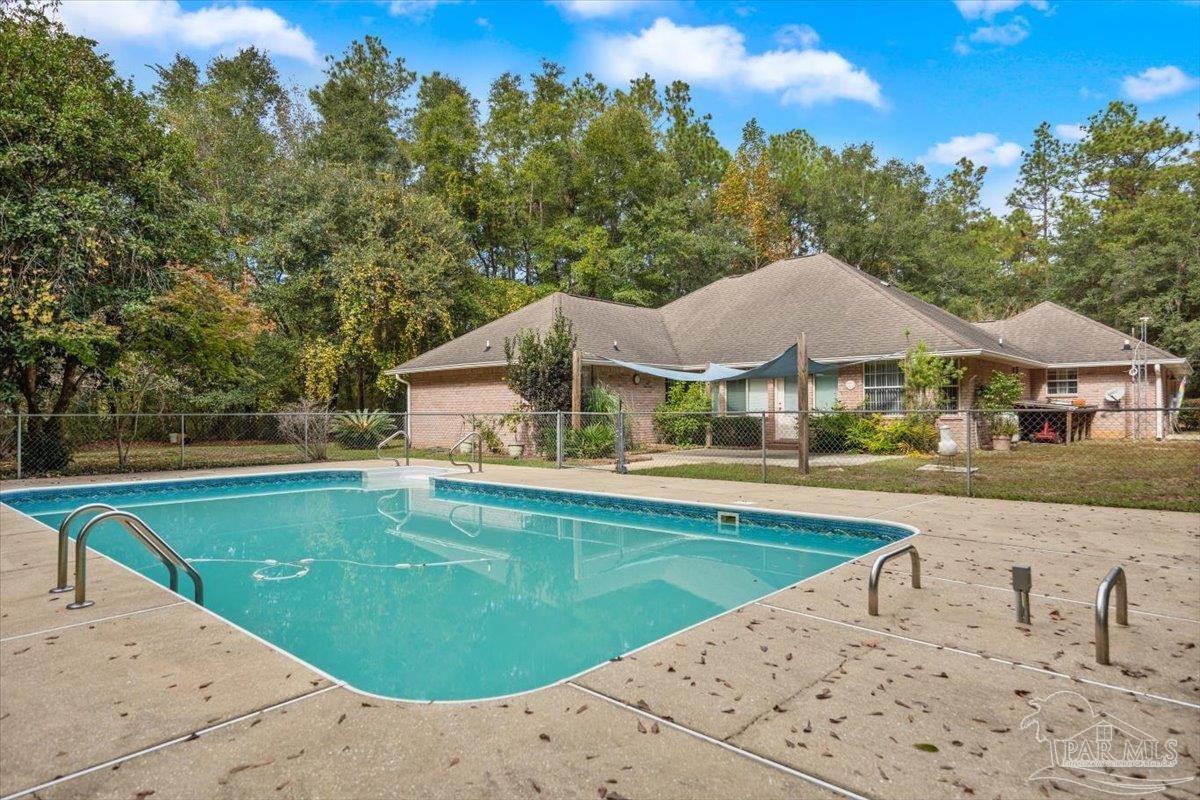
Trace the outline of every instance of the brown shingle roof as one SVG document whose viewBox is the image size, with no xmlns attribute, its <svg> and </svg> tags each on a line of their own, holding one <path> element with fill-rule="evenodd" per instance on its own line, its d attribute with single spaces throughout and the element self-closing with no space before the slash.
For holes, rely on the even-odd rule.
<svg viewBox="0 0 1200 800">
<path fill-rule="evenodd" d="M 845 360 L 897 354 L 922 340 L 936 353 L 977 353 L 1018 363 L 1039 364 L 1052 361 L 1120 360 L 1121 333 L 1048 302 L 1002 322 L 975 325 L 825 254 L 775 262 L 752 273 L 721 279 L 657 310 L 556 293 L 427 352 L 390 371 L 398 373 L 505 363 L 503 341 L 524 329 L 546 330 L 557 306 L 571 319 L 586 359 L 612 358 L 662 366 L 700 367 L 707 363 L 756 364 L 774 357 L 794 343 L 801 332 L 807 333 L 810 357 L 817 360 Z M 1170 354 L 1152 347 L 1153 352 L 1172 359 Z"/>
<path fill-rule="evenodd" d="M 1049 301 L 1045 301 L 1007 319 L 978 323 L 978 327 L 990 334 L 1032 352 L 1040 360 L 1050 365 L 1070 365 L 1094 363 L 1128 363 L 1131 359 L 1131 352 L 1123 348 L 1130 336 L 1090 318 Z M 1146 361 L 1182 362 L 1182 359 L 1160 348 L 1148 345 L 1143 349 Z"/>
</svg>

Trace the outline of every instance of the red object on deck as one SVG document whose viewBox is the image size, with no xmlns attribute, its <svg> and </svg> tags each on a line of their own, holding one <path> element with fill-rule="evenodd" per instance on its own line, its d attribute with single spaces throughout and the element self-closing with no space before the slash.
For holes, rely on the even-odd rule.
<svg viewBox="0 0 1200 800">
<path fill-rule="evenodd" d="M 1052 427 L 1049 419 L 1045 420 L 1042 428 L 1031 436 L 1034 442 L 1039 442 L 1060 443 L 1060 437 Z"/>
</svg>

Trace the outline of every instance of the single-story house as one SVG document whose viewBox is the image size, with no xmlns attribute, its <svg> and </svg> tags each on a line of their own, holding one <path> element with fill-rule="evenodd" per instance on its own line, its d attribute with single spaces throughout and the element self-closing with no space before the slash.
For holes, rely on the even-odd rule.
<svg viewBox="0 0 1200 800">
<path fill-rule="evenodd" d="M 424 353 L 388 371 L 408 384 L 413 444 L 420 446 L 452 444 L 461 429 L 424 413 L 504 413 L 516 409 L 522 400 L 505 384 L 505 340 L 526 329 L 546 330 L 559 310 L 572 321 L 577 338 L 578 388 L 602 382 L 618 392 L 633 417 L 639 439 L 653 434 L 650 413 L 665 399 L 666 380 L 616 365 L 613 360 L 675 370 L 702 371 L 712 364 L 749 368 L 771 360 L 806 335 L 809 359 L 841 367 L 809 376 L 809 408 L 842 407 L 892 413 L 901 411 L 903 380 L 898 358 L 921 340 L 932 352 L 956 360 L 965 370 L 957 384 L 946 387 L 944 408 L 968 409 L 993 371 L 1006 370 L 1021 375 L 1028 401 L 1064 402 L 1077 399 L 1100 408 L 1092 435 L 1131 436 L 1132 414 L 1114 413 L 1120 408 L 1164 408 L 1189 368 L 1185 360 L 1048 301 L 1004 320 L 971 323 L 824 253 L 776 262 L 751 273 L 724 278 L 655 310 L 557 292 Z M 796 378 L 727 381 L 712 384 L 713 409 L 721 412 L 788 411 L 797 409 Z M 794 416 L 769 419 L 768 446 L 795 445 Z M 1140 435 L 1164 436 L 1162 413 L 1137 423 Z M 1111 418 L 1101 425 L 1106 408 Z"/>
</svg>

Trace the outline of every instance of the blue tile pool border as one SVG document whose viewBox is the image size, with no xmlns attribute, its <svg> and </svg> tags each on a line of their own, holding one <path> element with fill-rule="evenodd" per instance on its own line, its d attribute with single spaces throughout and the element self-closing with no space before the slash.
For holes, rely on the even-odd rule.
<svg viewBox="0 0 1200 800">
<path fill-rule="evenodd" d="M 11 505 L 25 501 L 46 501 L 53 502 L 80 499 L 92 499 L 99 493 L 111 499 L 133 495 L 151 495 L 191 489 L 248 488 L 304 483 L 318 478 L 344 484 L 349 488 L 361 488 L 365 471 L 356 469 L 324 470 L 310 470 L 228 476 L 202 476 L 167 480 L 141 481 L 101 482 L 63 486 L 31 487 L 0 492 L 0 503 Z"/>
<path fill-rule="evenodd" d="M 520 500 L 570 504 L 597 510 L 646 513 L 689 520 L 712 521 L 718 511 L 736 513 L 740 521 L 760 527 L 811 532 L 814 521 L 819 521 L 833 533 L 846 533 L 886 543 L 900 540 L 918 532 L 915 528 L 897 523 L 797 512 L 756 509 L 744 507 L 636 497 L 571 490 L 542 488 L 431 476 L 432 496 L 436 499 L 460 499 L 467 501 L 480 495 L 498 500 Z"/>
</svg>

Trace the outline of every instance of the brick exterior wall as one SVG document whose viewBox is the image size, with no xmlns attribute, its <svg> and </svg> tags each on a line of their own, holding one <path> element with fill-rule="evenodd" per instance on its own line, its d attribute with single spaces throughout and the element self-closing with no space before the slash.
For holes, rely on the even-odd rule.
<svg viewBox="0 0 1200 800">
<path fill-rule="evenodd" d="M 513 411 L 521 405 L 521 399 L 504 381 L 505 367 L 494 367 L 413 374 L 409 379 L 411 386 L 411 433 L 413 447 L 449 447 L 471 429 L 466 417 L 473 414 L 488 417 L 504 444 L 520 443 L 528 445 L 534 433 L 522 427 L 515 432 L 500 424 L 500 416 Z M 585 389 L 597 382 L 607 385 L 619 395 L 627 409 L 634 412 L 629 419 L 636 442 L 653 440 L 652 412 L 665 400 L 666 387 L 664 379 L 643 375 L 635 384 L 633 372 L 614 367 L 584 366 L 583 383 Z"/>
</svg>

